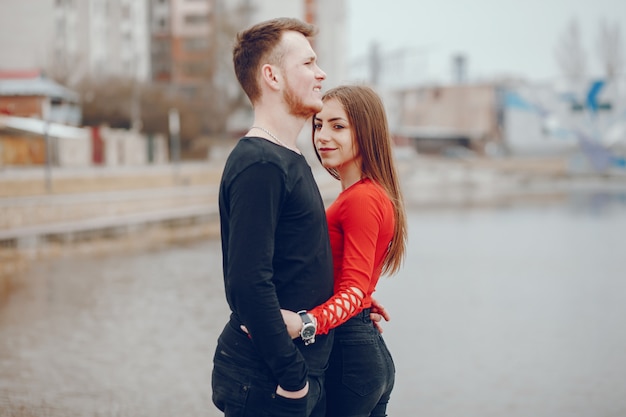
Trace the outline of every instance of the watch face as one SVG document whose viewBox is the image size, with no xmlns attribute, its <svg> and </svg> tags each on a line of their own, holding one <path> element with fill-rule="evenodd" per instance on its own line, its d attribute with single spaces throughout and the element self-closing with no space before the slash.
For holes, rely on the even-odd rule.
<svg viewBox="0 0 626 417">
<path fill-rule="evenodd" d="M 315 330 L 315 326 L 311 325 L 307 325 L 306 327 L 305 325 L 301 332 L 301 337 L 304 339 L 306 339 L 314 337 L 316 329 Z"/>
</svg>

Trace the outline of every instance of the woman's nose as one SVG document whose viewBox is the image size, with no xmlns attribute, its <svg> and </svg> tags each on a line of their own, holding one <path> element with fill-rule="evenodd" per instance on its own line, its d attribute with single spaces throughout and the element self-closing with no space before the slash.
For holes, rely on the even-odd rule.
<svg viewBox="0 0 626 417">
<path fill-rule="evenodd" d="M 315 133 L 315 142 L 318 143 L 325 143 L 328 141 L 328 137 L 327 137 L 325 128 L 323 126 L 319 128 L 318 128 Z"/>
</svg>

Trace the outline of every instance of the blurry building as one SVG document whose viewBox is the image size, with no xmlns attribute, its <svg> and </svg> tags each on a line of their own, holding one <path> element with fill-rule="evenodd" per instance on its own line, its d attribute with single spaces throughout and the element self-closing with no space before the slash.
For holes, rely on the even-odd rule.
<svg viewBox="0 0 626 417">
<path fill-rule="evenodd" d="M 150 0 L 150 27 L 151 45 L 152 79 L 160 82 L 180 84 L 199 82 L 206 79 L 209 68 L 212 48 L 211 41 L 211 16 L 213 9 L 211 0 Z"/>
<path fill-rule="evenodd" d="M 44 68 L 49 64 L 52 56 L 53 44 L 52 36 L 54 28 L 54 22 L 53 13 L 55 5 L 55 0 L 34 0 L 30 1 L 0 1 L 0 70 L 22 70 L 26 68 Z"/>
<path fill-rule="evenodd" d="M 71 90 L 47 78 L 37 71 L 0 71 L 0 113 L 12 116 L 36 118 L 62 124 L 78 126 L 81 122 L 81 111 L 78 94 Z"/>
<path fill-rule="evenodd" d="M 626 77 L 615 77 L 611 79 L 591 79 L 574 82 L 562 80 L 552 83 L 520 83 L 509 85 L 503 95 L 503 112 L 506 129 L 506 143 L 510 153 L 525 154 L 562 153 L 580 149 L 588 155 L 600 158 L 610 159 L 617 156 L 626 158 Z"/>
<path fill-rule="evenodd" d="M 613 165 L 624 166 L 626 155 L 626 101 L 624 93 L 626 89 L 626 78 L 615 78 L 609 79 L 588 79 L 573 83 L 562 80 L 540 83 L 533 83 L 512 80 L 492 83 L 476 84 L 471 83 L 425 86 L 384 91 L 383 95 L 387 108 L 391 130 L 399 141 L 412 143 L 419 151 L 455 154 L 466 152 L 463 148 L 479 153 L 521 155 L 580 155 L 588 159 L 596 170 L 603 170 Z"/>
<path fill-rule="evenodd" d="M 147 31 L 148 13 L 146 1 L 126 0 L 55 0 L 54 17 L 52 71 L 66 74 L 70 84 L 85 78 L 94 78 L 99 79 L 113 77 L 144 81 L 148 79 L 150 71 L 149 39 Z"/>
<path fill-rule="evenodd" d="M 145 136 L 135 131 L 123 129 L 112 129 L 105 127 L 77 127 L 56 123 L 49 123 L 39 119 L 0 115 L 0 170 L 5 166 L 33 166 L 47 164 L 60 167 L 81 167 L 97 165 L 116 166 L 135 166 L 164 163 L 169 159 L 166 138 L 162 135 Z"/>
<path fill-rule="evenodd" d="M 500 145 L 502 141 L 501 110 L 498 85 L 488 84 L 455 84 L 453 85 L 427 86 L 401 89 L 385 94 L 390 116 L 390 127 L 395 135 L 414 144 L 421 152 L 444 152 L 452 148 L 463 147 L 483 154 L 487 146 Z"/>
<path fill-rule="evenodd" d="M 296 17 L 318 25 L 320 32 L 315 45 L 321 64 L 328 74 L 329 86 L 346 79 L 346 0 L 54 0 L 0 1 L 0 69 L 7 70 L 34 68 L 46 71 L 51 77 L 65 80 L 70 86 L 86 78 L 118 77 L 144 81 L 153 80 L 184 83 L 205 75 L 207 59 L 213 58 L 217 52 L 230 52 L 229 48 L 219 49 L 217 35 L 236 31 L 258 21 L 281 16 Z M 230 46 L 232 36 L 221 46 Z"/>
<path fill-rule="evenodd" d="M 148 25 L 148 4 L 146 0 L 29 0 L 28 2 L 4 1 L 0 6 L 0 30 L 12 36 L 0 36 L 1 70 L 35 68 L 43 70 L 51 77 L 64 80 L 67 84 L 72 85 L 89 78 L 106 78 L 111 77 L 141 80 L 148 80 L 150 73 L 150 63 Z"/>
<path fill-rule="evenodd" d="M 30 0 L 26 1 L 0 1 L 0 70 L 38 69 L 49 78 L 82 91 L 85 104 L 108 103 L 89 85 L 126 88 L 126 81 L 133 81 L 121 112 L 129 112 L 130 125 L 139 131 L 155 118 L 142 104 L 143 92 L 148 90 L 144 84 L 158 84 L 150 87 L 164 106 L 177 106 L 183 116 L 181 134 L 184 149 L 195 155 L 204 152 L 197 143 L 206 143 L 211 135 L 236 134 L 252 121 L 251 108 L 236 80 L 232 66 L 232 43 L 236 32 L 260 21 L 276 17 L 295 17 L 319 26 L 319 34 L 313 42 L 320 66 L 328 75 L 323 88 L 329 88 L 347 80 L 346 62 L 347 52 L 347 0 Z M 117 78 L 118 84 L 109 83 Z"/>
<path fill-rule="evenodd" d="M 236 134 L 250 123 L 252 117 L 251 108 L 246 105 L 232 68 L 232 49 L 233 39 L 237 32 L 255 23 L 277 17 L 295 17 L 318 26 L 319 32 L 313 43 L 318 56 L 319 64 L 327 74 L 326 89 L 346 80 L 347 75 L 345 59 L 347 55 L 346 20 L 346 0 L 149 0 L 149 23 L 151 43 L 151 81 L 167 86 L 167 90 L 184 98 L 186 105 L 193 109 L 185 111 L 188 117 L 196 109 L 203 114 L 212 109 L 216 114 L 227 114 L 228 121 L 226 131 Z M 205 131 L 220 130 L 206 121 L 200 129 Z M 230 112 L 224 108 L 236 108 Z"/>
<path fill-rule="evenodd" d="M 229 0 L 149 0 L 152 80 L 157 81 L 185 85 L 201 82 L 218 70 L 213 61 L 226 57 L 229 64 L 233 36 L 235 32 L 257 22 L 276 17 L 295 17 L 317 25 L 320 31 L 314 43 L 321 65 L 328 75 L 328 85 L 335 85 L 346 78 L 346 65 L 345 60 L 347 44 L 346 33 L 346 0 Z"/>
</svg>

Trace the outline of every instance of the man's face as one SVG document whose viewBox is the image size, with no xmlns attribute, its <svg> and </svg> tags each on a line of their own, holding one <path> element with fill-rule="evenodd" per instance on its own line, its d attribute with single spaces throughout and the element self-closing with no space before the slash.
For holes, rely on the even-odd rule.
<svg viewBox="0 0 626 417">
<path fill-rule="evenodd" d="M 284 33 L 281 42 L 284 53 L 281 65 L 281 71 L 283 75 L 283 97 L 292 115 L 308 118 L 322 109 L 321 92 L 321 84 L 327 75 L 318 67 L 315 53 L 306 37 L 298 32 L 289 31 Z"/>
</svg>

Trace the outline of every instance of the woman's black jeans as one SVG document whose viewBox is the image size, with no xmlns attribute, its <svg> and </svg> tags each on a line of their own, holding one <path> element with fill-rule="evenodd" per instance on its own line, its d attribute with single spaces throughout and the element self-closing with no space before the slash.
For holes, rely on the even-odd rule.
<svg viewBox="0 0 626 417">
<path fill-rule="evenodd" d="M 370 318 L 370 310 L 366 309 L 336 329 L 334 343 L 325 379 L 327 404 L 327 417 L 386 417 L 386 410 L 395 381 L 395 367 L 389 351 L 380 333 L 373 325 Z"/>
</svg>

